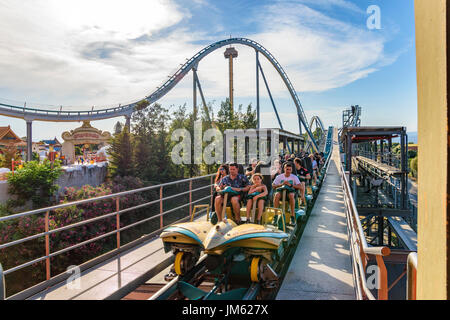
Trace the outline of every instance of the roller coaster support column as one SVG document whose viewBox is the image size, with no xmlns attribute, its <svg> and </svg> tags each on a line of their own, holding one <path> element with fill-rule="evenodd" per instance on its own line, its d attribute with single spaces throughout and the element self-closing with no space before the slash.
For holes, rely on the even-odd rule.
<svg viewBox="0 0 450 320">
<path fill-rule="evenodd" d="M 389 138 L 388 141 L 388 163 L 391 167 L 392 165 L 392 138 Z"/>
<path fill-rule="evenodd" d="M 283 129 L 283 125 L 282 124 L 277 110 L 266 79 L 265 75 L 261 66 L 259 62 L 258 56 L 258 52 L 256 50 L 257 58 L 257 102 L 258 118 L 259 120 L 259 78 L 258 69 L 260 71 L 271 101 L 272 105 L 278 121 L 280 128 Z M 258 119 L 258 123 L 259 125 L 259 121 Z"/>
<path fill-rule="evenodd" d="M 257 129 L 260 129 L 260 111 L 259 92 L 259 58 L 258 51 L 255 50 L 256 54 L 256 100 L 257 118 Z"/>
<path fill-rule="evenodd" d="M 407 199 L 407 184 L 408 178 L 407 174 L 408 170 L 408 163 L 407 152 L 408 141 L 406 133 L 406 129 L 404 129 L 401 134 L 401 168 L 402 172 L 401 187 L 401 209 L 406 209 Z"/>
<path fill-rule="evenodd" d="M 193 73 L 193 107 L 194 119 L 198 118 L 197 117 L 197 89 L 196 72 L 196 68 L 194 68 L 192 69 Z"/>
<path fill-rule="evenodd" d="M 209 113 L 209 112 L 204 95 L 202 89 L 198 76 L 196 69 L 197 68 L 193 68 L 193 75 L 195 84 L 195 88 L 197 88 L 198 87 L 200 95 L 203 105 L 204 111 L 206 115 L 207 119 L 207 121 L 211 123 L 211 119 Z M 194 93 L 195 98 L 194 103 L 195 103 L 195 107 L 196 109 L 194 111 L 196 115 L 198 112 L 198 110 L 196 102 L 196 89 Z M 214 128 L 215 126 L 215 124 L 211 124 L 213 125 Z"/>
<path fill-rule="evenodd" d="M 32 159 L 32 120 L 26 120 L 27 142 L 27 152 L 26 159 L 27 161 L 31 161 Z"/>
</svg>

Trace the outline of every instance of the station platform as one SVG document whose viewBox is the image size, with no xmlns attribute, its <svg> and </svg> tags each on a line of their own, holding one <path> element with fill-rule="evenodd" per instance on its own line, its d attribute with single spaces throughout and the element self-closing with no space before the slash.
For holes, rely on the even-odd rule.
<svg viewBox="0 0 450 320">
<path fill-rule="evenodd" d="M 351 300 L 356 299 L 353 279 L 351 259 L 349 248 L 343 191 L 339 172 L 340 162 L 339 148 L 335 147 L 332 153 L 327 174 L 322 187 L 297 248 L 276 298 L 278 300 Z M 338 133 L 334 132 L 334 142 Z"/>
</svg>

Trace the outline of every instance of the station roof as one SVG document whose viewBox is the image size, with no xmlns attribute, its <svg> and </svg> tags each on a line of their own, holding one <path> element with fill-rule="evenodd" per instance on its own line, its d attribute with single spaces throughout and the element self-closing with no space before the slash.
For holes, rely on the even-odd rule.
<svg viewBox="0 0 450 320">
<path fill-rule="evenodd" d="M 0 127 L 0 143 L 1 145 L 10 146 L 15 146 L 17 147 L 22 146 L 26 146 L 26 142 L 19 138 L 13 131 L 10 126 L 6 126 L 8 127 Z"/>
<path fill-rule="evenodd" d="M 262 131 L 267 133 L 268 135 L 272 131 L 278 130 L 280 138 L 280 142 L 282 141 L 280 137 L 286 137 L 289 139 L 304 141 L 305 140 L 304 136 L 297 134 L 278 128 L 261 128 L 259 129 L 229 129 L 225 130 L 224 134 L 227 135 L 227 134 L 231 134 L 236 136 L 241 134 L 249 136 L 253 136 L 255 135 L 257 131 Z"/>
<path fill-rule="evenodd" d="M 280 135 L 281 136 L 285 136 L 288 138 L 290 138 L 298 140 L 305 140 L 303 136 L 295 133 L 290 132 L 286 130 L 277 128 L 263 128 L 266 130 L 278 130 Z"/>
<path fill-rule="evenodd" d="M 397 127 L 391 126 L 386 127 L 368 126 L 363 127 L 344 127 L 341 136 L 342 142 L 346 137 L 347 135 L 351 135 L 353 144 L 354 143 L 372 141 L 384 139 L 388 139 L 397 137 L 403 133 L 407 134 L 406 133 L 406 127 Z"/>
</svg>

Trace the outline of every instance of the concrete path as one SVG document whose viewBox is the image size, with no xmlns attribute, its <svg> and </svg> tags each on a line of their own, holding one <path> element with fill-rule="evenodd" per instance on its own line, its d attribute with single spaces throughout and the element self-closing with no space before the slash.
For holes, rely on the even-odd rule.
<svg viewBox="0 0 450 320">
<path fill-rule="evenodd" d="M 81 273 L 79 285 L 74 281 L 67 285 L 65 281 L 29 298 L 31 300 L 101 300 L 106 299 L 119 300 L 130 288 L 135 288 L 137 284 L 141 284 L 159 274 L 166 268 L 173 264 L 173 256 L 171 252 L 165 253 L 163 247 L 163 242 L 157 235 L 154 239 L 148 240 L 105 261 Z M 195 218 L 196 221 L 206 219 L 206 215 L 202 214 Z"/>
<path fill-rule="evenodd" d="M 115 299 L 114 295 L 121 289 L 146 276 L 148 272 L 163 262 L 169 263 L 172 253 L 164 253 L 162 241 L 158 238 L 143 243 L 134 248 L 120 254 L 116 257 L 112 258 L 81 273 L 80 282 L 74 281 L 68 285 L 64 282 L 50 288 L 30 298 L 32 300 L 90 300 Z"/>
<path fill-rule="evenodd" d="M 323 185 L 308 221 L 282 285 L 277 296 L 277 300 L 351 300 L 355 299 L 351 260 L 349 248 L 344 202 L 339 172 L 339 164 L 340 158 L 338 145 L 334 145 L 329 165 L 328 172 Z M 334 140 L 336 141 L 338 132 L 334 131 Z"/>
</svg>

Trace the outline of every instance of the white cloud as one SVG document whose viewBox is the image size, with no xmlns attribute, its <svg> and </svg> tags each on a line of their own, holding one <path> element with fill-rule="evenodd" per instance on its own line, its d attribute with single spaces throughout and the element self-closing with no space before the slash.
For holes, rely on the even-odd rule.
<svg viewBox="0 0 450 320">
<path fill-rule="evenodd" d="M 168 0 L 150 1 L 129 0 L 125 2 L 108 0 L 86 1 L 30 0 L 14 1 L 0 0 L 0 29 L 9 31 L 0 33 L 0 85 L 11 99 L 43 102 L 56 105 L 97 106 L 103 106 L 134 101 L 148 95 L 185 61 L 203 47 L 194 41 L 210 39 L 209 30 L 199 31 L 188 29 L 187 25 L 179 22 L 194 19 L 189 11 Z M 280 62 L 298 91 L 322 91 L 342 86 L 364 77 L 375 71 L 386 59 L 384 52 L 384 38 L 368 31 L 365 26 L 355 27 L 349 23 L 337 20 L 307 6 L 313 0 L 302 0 L 303 4 L 283 1 L 279 3 L 256 9 L 249 21 L 255 23 L 259 31 L 244 36 L 256 40 L 268 49 Z M 199 77 L 208 100 L 226 96 L 228 91 L 227 64 L 223 56 L 224 47 L 207 57 L 199 64 Z M 235 61 L 235 95 L 242 97 L 255 97 L 255 53 L 253 49 L 236 46 L 240 55 Z M 288 93 L 278 74 L 261 55 L 261 61 L 273 95 L 277 97 L 288 97 Z M 165 101 L 184 98 L 189 102 L 192 94 L 192 77 L 188 77 L 166 96 Z M 356 13 L 360 8 L 345 0 L 313 1 L 320 6 L 337 6 Z M 208 7 L 207 2 L 200 0 L 196 4 Z M 265 91 L 264 84 L 260 79 L 261 91 Z"/>
<path fill-rule="evenodd" d="M 339 8 L 347 9 L 353 11 L 357 13 L 364 13 L 364 11 L 360 9 L 357 5 L 349 1 L 343 0 L 295 0 L 297 1 L 293 3 L 298 3 L 309 4 L 318 6 L 326 8 L 341 7 Z M 281 0 L 278 2 L 286 2 L 285 0 Z M 293 2 L 291 1 L 286 1 L 289 2 Z"/>
<path fill-rule="evenodd" d="M 146 1 L 130 0 L 126 2 L 120 1 L 61 1 L 27 0 L 13 3 L 1 0 L 0 5 L 0 28 L 9 32 L 0 32 L 0 86 L 9 90 L 16 99 L 26 99 L 42 101 L 52 104 L 75 104 L 87 106 L 94 104 L 104 104 L 124 102 L 143 96 L 162 81 L 162 74 L 167 72 L 184 59 L 183 50 L 191 51 L 187 42 L 193 39 L 181 31 L 179 38 L 168 37 L 163 40 L 157 38 L 157 33 L 190 17 L 189 12 L 179 8 L 170 1 Z M 138 41 L 131 40 L 143 35 L 156 38 L 150 46 Z"/>
<path fill-rule="evenodd" d="M 340 87 L 365 77 L 384 66 L 395 62 L 398 56 L 386 56 L 384 50 L 385 38 L 380 34 L 376 34 L 366 29 L 365 25 L 357 27 L 349 23 L 333 19 L 318 11 L 301 4 L 282 1 L 278 4 L 263 7 L 254 14 L 248 23 L 258 23 L 260 31 L 246 36 L 258 42 L 271 52 L 283 67 L 297 91 L 302 92 L 310 91 L 318 92 Z M 199 72 L 206 95 L 213 97 L 225 97 L 228 89 L 227 67 L 223 55 L 224 47 L 211 54 L 200 63 Z M 255 97 L 255 53 L 253 49 L 239 45 L 234 45 L 240 54 L 234 63 L 234 87 L 236 96 L 245 97 Z M 274 97 L 289 97 L 285 85 L 276 71 L 261 54 L 260 60 L 269 83 L 270 88 Z M 190 81 L 185 90 L 177 89 L 170 93 L 171 98 L 191 95 Z M 350 9 L 352 3 L 345 1 L 333 1 L 332 3 Z M 265 91 L 264 84 L 261 78 L 260 82 L 261 90 Z M 352 11 L 358 11 L 356 6 Z"/>
</svg>

